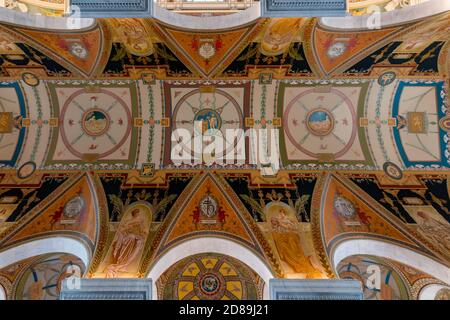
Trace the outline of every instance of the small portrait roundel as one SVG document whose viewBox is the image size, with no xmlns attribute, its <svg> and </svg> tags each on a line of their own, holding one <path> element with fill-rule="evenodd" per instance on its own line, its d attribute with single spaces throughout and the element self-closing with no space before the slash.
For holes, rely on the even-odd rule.
<svg viewBox="0 0 450 320">
<path fill-rule="evenodd" d="M 403 177 L 403 173 L 399 166 L 391 162 L 385 162 L 383 165 L 383 169 L 387 176 L 392 179 L 397 180 L 401 180 Z"/>
<path fill-rule="evenodd" d="M 386 86 L 392 83 L 396 78 L 396 73 L 392 71 L 388 71 L 383 73 L 378 77 L 378 84 L 382 86 Z"/>
<path fill-rule="evenodd" d="M 448 132 L 450 132 L 450 114 L 447 114 L 446 116 L 440 119 L 439 124 L 440 128 L 445 131 Z"/>
<path fill-rule="evenodd" d="M 40 81 L 38 77 L 34 74 L 30 72 L 24 72 L 21 77 L 24 82 L 25 83 L 30 86 L 34 87 L 38 85 L 39 85 Z"/>
<path fill-rule="evenodd" d="M 36 163 L 32 161 L 28 161 L 28 162 L 23 163 L 18 170 L 17 173 L 18 178 L 23 179 L 25 179 L 29 177 L 35 172 L 36 168 Z"/>
</svg>

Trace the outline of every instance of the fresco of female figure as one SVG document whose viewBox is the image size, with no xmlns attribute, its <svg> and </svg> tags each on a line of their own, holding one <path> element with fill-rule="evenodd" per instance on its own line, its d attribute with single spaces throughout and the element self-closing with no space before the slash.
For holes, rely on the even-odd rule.
<svg viewBox="0 0 450 320">
<path fill-rule="evenodd" d="M 134 209 L 131 213 L 131 218 L 127 221 L 119 226 L 112 246 L 113 250 L 112 255 L 112 262 L 106 269 L 106 278 L 112 278 L 117 277 L 117 272 L 126 272 L 128 267 L 139 254 L 144 245 L 147 234 L 145 227 L 145 220 L 139 209 Z"/>
<path fill-rule="evenodd" d="M 300 244 L 300 239 L 298 233 L 299 232 L 296 221 L 287 214 L 285 209 L 280 208 L 277 215 L 272 216 L 270 220 L 272 231 L 272 235 L 281 260 L 285 262 L 295 273 L 318 273 L 313 267 L 310 262 L 305 256 Z"/>
</svg>

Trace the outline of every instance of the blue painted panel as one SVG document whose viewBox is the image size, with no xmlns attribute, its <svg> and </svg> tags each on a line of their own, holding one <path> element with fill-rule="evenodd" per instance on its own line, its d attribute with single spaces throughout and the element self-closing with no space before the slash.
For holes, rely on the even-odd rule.
<svg viewBox="0 0 450 320">
<path fill-rule="evenodd" d="M 441 158 L 439 161 L 422 162 L 418 161 L 410 161 L 404 149 L 400 135 L 400 129 L 396 127 L 397 128 L 393 128 L 393 132 L 396 145 L 405 167 L 421 167 L 440 166 L 449 167 L 450 163 L 449 154 L 447 150 L 447 133 L 439 127 L 439 138 Z M 392 116 L 396 119 L 399 115 L 399 105 L 402 94 L 405 87 L 421 87 L 425 86 L 430 87 L 430 86 L 435 87 L 435 91 L 437 106 L 437 110 L 436 110 L 439 120 L 445 116 L 443 96 L 443 88 L 444 82 L 416 82 L 400 81 L 397 91 L 394 98 Z"/>
<path fill-rule="evenodd" d="M 0 88 L 14 88 L 18 98 L 19 104 L 20 115 L 25 118 L 26 116 L 26 111 L 24 97 L 18 82 L 0 82 Z M 0 164 L 7 166 L 14 167 L 17 161 L 19 155 L 22 148 L 25 135 L 26 128 L 21 128 L 19 134 L 15 150 L 10 160 L 6 160 L 0 161 Z M 14 114 L 17 115 L 17 113 Z"/>
</svg>

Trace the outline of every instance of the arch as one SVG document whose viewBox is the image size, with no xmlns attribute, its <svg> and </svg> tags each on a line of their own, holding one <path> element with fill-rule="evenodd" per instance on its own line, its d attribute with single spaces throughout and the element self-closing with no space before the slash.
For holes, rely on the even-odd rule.
<svg viewBox="0 0 450 320">
<path fill-rule="evenodd" d="M 29 27 L 41 29 L 56 30 L 77 30 L 86 29 L 94 25 L 96 19 L 84 18 L 56 17 L 42 15 L 38 15 L 20 12 L 6 8 L 0 7 L 0 22 Z"/>
<path fill-rule="evenodd" d="M 198 16 L 181 14 L 162 8 L 156 4 L 154 7 L 154 18 L 168 25 L 184 29 L 207 30 L 212 30 L 229 29 L 247 24 L 256 20 L 261 17 L 260 2 L 257 2 L 249 8 L 233 14 L 214 16 Z"/>
<path fill-rule="evenodd" d="M 386 258 L 402 263 L 414 268 L 422 271 L 450 285 L 450 268 L 426 256 L 409 249 L 397 245 L 382 241 L 370 239 L 349 239 L 341 242 L 334 247 L 330 254 L 333 269 L 335 270 L 340 261 L 350 256 L 363 254 Z"/>
<path fill-rule="evenodd" d="M 246 247 L 230 240 L 214 237 L 204 237 L 189 240 L 177 245 L 169 250 L 159 257 L 157 261 L 153 265 L 147 276 L 152 279 L 152 297 L 156 300 L 157 294 L 156 282 L 163 273 L 171 266 L 177 262 L 185 258 L 196 254 L 212 252 L 227 255 L 241 261 L 255 271 L 265 282 L 263 295 L 265 300 L 269 299 L 269 282 L 274 276 L 262 259 Z"/>
<path fill-rule="evenodd" d="M 0 283 L 0 300 L 6 300 L 6 292 L 3 286 Z"/>
<path fill-rule="evenodd" d="M 431 284 L 429 285 L 428 285 L 423 288 L 422 289 L 419 294 L 418 300 L 434 300 L 438 291 L 444 288 L 449 288 L 449 287 L 444 285 L 438 284 Z"/>
<path fill-rule="evenodd" d="M 18 245 L 0 252 L 0 269 L 22 260 L 43 254 L 60 252 L 61 253 L 66 253 L 74 255 L 80 258 L 85 265 L 87 270 L 91 257 L 91 252 L 85 244 L 79 240 L 73 238 L 61 236 L 56 236 L 35 240 Z"/>
<path fill-rule="evenodd" d="M 380 28 L 403 24 L 419 20 L 445 12 L 450 10 L 450 2 L 446 0 L 428 0 L 430 1 L 396 10 L 385 12 L 379 14 Z M 329 28 L 343 30 L 360 30 L 369 29 L 368 26 L 373 25 L 373 15 L 365 15 L 361 16 L 331 17 L 324 17 L 319 20 L 320 25 Z"/>
</svg>

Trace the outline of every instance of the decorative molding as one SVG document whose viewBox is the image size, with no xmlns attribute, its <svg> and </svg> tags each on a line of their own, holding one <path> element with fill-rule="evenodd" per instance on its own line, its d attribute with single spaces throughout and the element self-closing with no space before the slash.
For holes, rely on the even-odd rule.
<svg viewBox="0 0 450 320">
<path fill-rule="evenodd" d="M 109 223 L 108 225 L 109 218 L 109 214 L 106 195 L 100 180 L 97 174 L 92 175 L 88 174 L 89 179 L 93 186 L 92 190 L 95 194 L 98 206 L 98 211 L 96 214 L 98 221 L 96 233 L 96 241 L 95 250 L 93 254 L 92 259 L 89 266 L 86 266 L 87 274 L 88 277 L 91 277 L 95 272 L 107 252 L 108 245 Z"/>
<path fill-rule="evenodd" d="M 12 295 L 12 283 L 10 279 L 4 275 L 0 274 L 0 290 L 4 289 L 5 299 L 6 300 L 7 300 L 11 299 Z"/>
<path fill-rule="evenodd" d="M 314 249 L 319 260 L 326 273 L 329 278 L 335 278 L 337 275 L 333 272 L 327 252 L 325 248 L 324 240 L 322 238 L 321 223 L 320 225 L 321 215 L 321 200 L 325 181 L 325 177 L 321 175 L 317 180 L 316 184 L 314 188 L 311 204 L 310 215 L 312 236 Z"/>
<path fill-rule="evenodd" d="M 328 17 L 345 16 L 347 12 L 347 0 L 317 0 L 313 1 L 309 0 L 261 0 L 261 17 Z"/>
<path fill-rule="evenodd" d="M 153 0 L 71 0 L 71 6 L 78 6 L 80 11 L 80 16 L 84 18 L 116 17 L 151 17 L 153 12 Z"/>
</svg>

